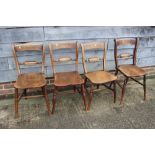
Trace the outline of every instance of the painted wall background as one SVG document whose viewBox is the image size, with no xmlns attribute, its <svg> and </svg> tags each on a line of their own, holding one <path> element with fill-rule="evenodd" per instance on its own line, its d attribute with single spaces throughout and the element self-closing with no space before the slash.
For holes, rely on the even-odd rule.
<svg viewBox="0 0 155 155">
<path fill-rule="evenodd" d="M 79 42 L 96 41 L 94 40 L 106 41 L 108 45 L 107 54 L 107 61 L 106 70 L 112 70 L 115 68 L 114 61 L 114 38 L 122 38 L 139 37 L 139 44 L 137 56 L 137 65 L 142 67 L 151 66 L 155 66 L 155 27 L 78 27 L 57 27 L 51 26 L 53 27 L 0 27 L 0 83 L 14 81 L 16 80 L 17 74 L 14 61 L 12 54 L 11 44 L 18 42 L 44 42 L 46 46 L 46 60 L 45 73 L 47 77 L 52 77 L 52 70 L 50 64 L 50 59 L 48 51 L 49 51 L 48 46 L 48 42 L 56 41 L 75 40 Z M 71 70 L 74 66 L 70 63 L 65 63 L 67 64 L 62 64 L 57 67 L 58 71 Z M 23 57 L 22 55 L 19 60 L 23 61 L 27 58 L 34 58 L 39 59 L 40 57 L 39 53 L 33 54 L 25 53 Z M 90 69 L 93 70 L 97 69 L 101 67 L 101 63 L 96 63 L 94 64 L 88 64 Z M 83 73 L 83 69 L 81 61 L 81 50 L 79 50 L 79 69 L 80 73 Z M 33 67 L 29 70 L 27 68 L 23 68 L 24 71 L 36 71 L 39 68 L 33 68 Z M 119 50 L 125 51 L 129 51 L 131 47 L 126 46 Z M 95 51 L 94 50 L 95 54 L 100 54 Z M 71 56 L 74 53 L 70 53 Z M 62 53 L 65 54 L 65 51 Z"/>
</svg>

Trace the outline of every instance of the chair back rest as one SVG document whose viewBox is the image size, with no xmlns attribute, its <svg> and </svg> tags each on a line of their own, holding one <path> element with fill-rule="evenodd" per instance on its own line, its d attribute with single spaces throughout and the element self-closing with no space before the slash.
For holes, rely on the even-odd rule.
<svg viewBox="0 0 155 155">
<path fill-rule="evenodd" d="M 66 63 L 69 64 L 75 64 L 75 68 L 74 70 L 78 71 L 78 49 L 77 42 L 58 42 L 54 43 L 53 41 L 53 43 L 49 43 L 50 54 L 52 69 L 53 69 L 53 73 L 54 75 L 57 71 L 56 72 L 56 67 L 57 65 Z M 68 51 L 64 53 L 65 52 L 59 52 L 63 50 L 64 50 Z M 58 56 L 57 57 L 55 56 L 56 52 Z M 74 49 L 74 53 L 73 51 Z"/>
<path fill-rule="evenodd" d="M 105 42 L 91 42 L 87 43 L 81 43 L 82 51 L 82 59 L 84 71 L 86 74 L 88 71 L 86 62 L 87 64 L 87 62 L 90 63 L 94 63 L 102 61 L 103 63 L 103 70 L 105 70 L 106 60 L 106 54 L 107 46 Z M 92 55 L 88 58 L 86 58 L 86 52 L 90 52 L 95 50 L 102 51 L 102 53 L 101 57 L 97 56 L 94 55 L 93 57 Z"/>
<path fill-rule="evenodd" d="M 131 39 L 116 39 L 114 40 L 115 44 L 114 51 L 114 55 L 116 68 L 117 68 L 119 64 L 119 60 L 125 60 L 132 59 L 132 64 L 135 65 L 136 65 L 136 58 L 137 48 L 138 42 L 138 38 L 133 38 Z M 133 46 L 133 50 L 129 53 L 129 52 L 124 53 L 126 52 L 121 53 L 120 54 L 119 47 L 123 46 L 127 46 L 125 45 L 131 46 L 129 47 Z"/>
<path fill-rule="evenodd" d="M 23 66 L 31 67 L 38 66 L 41 68 L 41 72 L 44 73 L 45 58 L 45 54 L 44 45 L 39 43 L 17 43 L 12 45 L 13 55 L 15 61 L 17 72 L 18 70 L 18 74 L 21 74 L 22 73 L 21 68 Z M 31 54 L 28 59 L 30 60 L 25 60 L 21 62 L 19 59 L 19 55 L 18 55 L 20 52 L 20 56 L 24 56 L 25 51 L 26 52 L 29 53 L 26 55 L 30 55 L 28 54 L 33 53 L 37 51 L 38 51 L 40 55 L 41 52 L 41 59 L 39 60 L 32 60 L 32 56 L 30 59 Z"/>
</svg>

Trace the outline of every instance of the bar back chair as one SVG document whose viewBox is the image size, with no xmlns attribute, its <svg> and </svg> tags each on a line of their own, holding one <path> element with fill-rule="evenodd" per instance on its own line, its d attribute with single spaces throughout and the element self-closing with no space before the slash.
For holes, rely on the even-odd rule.
<svg viewBox="0 0 155 155">
<path fill-rule="evenodd" d="M 54 114 L 55 111 L 56 99 L 58 93 L 58 89 L 63 87 L 67 87 L 69 86 L 73 87 L 75 94 L 77 86 L 79 86 L 81 87 L 81 91 L 84 103 L 85 110 L 87 109 L 86 98 L 84 84 L 84 80 L 80 75 L 78 72 L 78 49 L 77 42 L 59 42 L 57 43 L 49 43 L 50 54 L 51 60 L 51 65 L 53 70 L 54 82 L 53 98 L 52 102 L 53 102 L 52 114 Z M 71 62 L 71 60 L 73 64 L 75 64 L 73 71 L 69 71 L 65 72 L 66 70 L 64 65 L 64 72 L 58 72 L 56 68 L 57 65 L 61 63 L 62 64 Z M 64 56 L 59 56 L 57 59 L 54 53 L 59 52 L 59 54 L 61 50 L 67 50 L 67 54 Z M 69 51 L 73 51 L 74 50 L 73 55 L 75 56 L 71 57 Z"/>
<path fill-rule="evenodd" d="M 50 114 L 50 104 L 47 93 L 46 88 L 46 80 L 44 74 L 45 53 L 45 52 L 43 44 L 27 43 L 17 43 L 19 44 L 14 44 L 12 45 L 13 55 L 15 61 L 16 67 L 18 73 L 18 77 L 15 83 L 14 82 L 15 94 L 15 114 L 18 118 L 19 114 L 19 102 L 21 98 L 29 99 L 30 98 L 40 97 L 44 97 L 46 102 L 46 104 L 48 111 L 49 116 Z M 19 57 L 19 53 L 20 55 L 24 55 L 25 52 L 32 53 L 36 52 L 37 50 L 40 54 L 41 52 L 41 60 L 34 61 L 30 60 L 27 60 L 23 62 L 22 63 Z M 38 89 L 36 88 L 41 88 L 42 92 L 42 95 L 33 95 L 35 96 L 29 95 L 28 97 L 27 92 L 27 90 L 30 89 Z M 38 66 L 41 70 L 38 72 L 32 72 L 24 73 L 24 71 L 22 69 L 24 66 L 28 68 L 32 67 L 33 66 Z M 19 94 L 19 90 L 22 90 L 23 92 Z"/>
<path fill-rule="evenodd" d="M 90 110 L 90 108 L 93 96 L 93 92 L 97 90 L 98 89 L 99 91 L 99 85 L 104 85 L 104 86 L 112 91 L 114 95 L 114 104 L 116 101 L 116 83 L 117 77 L 114 75 L 106 71 L 105 72 L 106 58 L 106 51 L 107 47 L 106 43 L 102 42 L 91 42 L 89 43 L 83 43 L 81 44 L 82 48 L 82 57 L 83 65 L 85 76 L 85 86 L 86 88 L 86 84 L 87 80 L 89 80 L 91 85 L 90 87 L 89 98 L 88 109 L 86 110 Z M 92 63 L 94 63 L 99 62 L 100 60 L 103 64 L 102 67 L 104 67 L 100 70 L 94 71 L 88 71 L 87 62 Z M 86 52 L 91 52 L 95 50 L 103 51 L 102 52 L 102 56 L 100 57 L 96 56 L 92 56 L 88 58 L 86 58 Z M 95 84 L 97 87 L 97 89 L 95 89 L 94 88 Z"/>
<path fill-rule="evenodd" d="M 136 65 L 136 58 L 138 43 L 138 38 L 134 38 L 130 39 L 115 39 L 114 42 L 115 42 L 114 55 L 115 59 L 116 73 L 115 73 L 117 76 L 118 72 L 119 72 L 123 74 L 125 78 L 123 84 L 123 86 L 120 85 L 120 83 L 117 84 L 122 88 L 122 90 L 120 104 L 122 104 L 127 84 L 129 79 L 131 79 L 138 83 L 142 85 L 144 90 L 144 100 L 146 100 L 146 74 L 144 70 Z M 125 45 L 132 46 L 134 47 L 132 51 L 132 53 L 127 52 L 125 53 L 120 53 L 119 48 L 120 47 Z M 119 64 L 120 60 L 127 60 L 130 59 L 132 60 L 132 63 L 130 64 Z M 137 77 L 143 77 L 143 83 L 140 82 L 136 79 L 135 78 Z"/>
</svg>

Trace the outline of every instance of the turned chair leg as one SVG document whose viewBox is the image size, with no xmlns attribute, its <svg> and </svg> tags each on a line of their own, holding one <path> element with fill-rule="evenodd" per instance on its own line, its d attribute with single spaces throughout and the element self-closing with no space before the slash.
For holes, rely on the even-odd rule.
<svg viewBox="0 0 155 155">
<path fill-rule="evenodd" d="M 55 110 L 56 98 L 56 89 L 57 91 L 56 86 L 54 86 L 53 95 L 52 103 L 53 105 L 52 110 L 52 114 L 54 114 Z"/>
<path fill-rule="evenodd" d="M 116 69 L 115 74 L 116 77 L 118 73 L 118 69 Z"/>
<path fill-rule="evenodd" d="M 99 83 L 97 86 L 97 89 L 99 89 Z"/>
<path fill-rule="evenodd" d="M 27 96 L 27 89 L 24 89 L 24 95 Z M 27 99 L 27 98 L 26 97 L 26 99 Z"/>
<path fill-rule="evenodd" d="M 19 101 L 18 96 L 19 98 L 18 90 L 19 89 L 15 88 L 15 117 L 18 117 L 19 115 Z"/>
<path fill-rule="evenodd" d="M 87 111 L 91 110 L 90 109 L 91 104 L 93 97 L 93 84 L 91 84 L 90 93 L 89 101 Z"/>
<path fill-rule="evenodd" d="M 125 92 L 127 83 L 128 81 L 128 77 L 126 77 L 126 80 L 125 78 L 123 86 L 122 91 L 120 104 L 122 104 L 124 97 Z M 124 105 L 124 104 L 123 103 L 123 105 Z"/>
<path fill-rule="evenodd" d="M 85 78 L 84 82 L 84 86 L 86 89 L 87 78 Z"/>
<path fill-rule="evenodd" d="M 84 86 L 84 84 L 82 84 L 81 87 L 82 96 L 84 103 L 85 108 L 86 112 L 87 110 L 88 106 L 87 108 L 86 97 L 86 92 Z"/>
<path fill-rule="evenodd" d="M 113 81 L 113 86 L 114 98 L 114 103 L 116 103 L 116 81 Z"/>
<path fill-rule="evenodd" d="M 143 83 L 144 95 L 144 100 L 146 100 L 146 75 L 144 75 L 143 79 Z"/>
<path fill-rule="evenodd" d="M 50 104 L 47 92 L 46 86 L 45 86 L 43 87 L 42 88 L 43 94 L 45 99 L 46 105 L 48 111 L 48 115 L 52 114 L 51 113 L 50 108 Z"/>
</svg>

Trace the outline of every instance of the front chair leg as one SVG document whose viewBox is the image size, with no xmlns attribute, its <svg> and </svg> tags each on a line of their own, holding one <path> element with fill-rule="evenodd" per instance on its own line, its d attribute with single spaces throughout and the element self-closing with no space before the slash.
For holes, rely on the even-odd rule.
<svg viewBox="0 0 155 155">
<path fill-rule="evenodd" d="M 143 83 L 144 95 L 144 100 L 146 100 L 146 75 L 144 75 L 143 79 Z"/>
<path fill-rule="evenodd" d="M 81 90 L 84 103 L 85 109 L 87 112 L 87 108 L 86 97 L 86 92 L 84 86 L 84 84 L 81 85 Z"/>
<path fill-rule="evenodd" d="M 126 80 L 125 78 L 123 86 L 122 91 L 120 104 L 122 104 L 122 102 L 124 98 L 125 91 L 128 80 L 128 77 L 126 77 Z M 123 103 L 123 105 L 124 105 L 124 104 Z"/>
<path fill-rule="evenodd" d="M 18 90 L 19 89 L 15 88 L 15 117 L 18 117 L 19 115 L 19 109 L 18 111 L 19 107 L 19 101 L 18 96 L 19 98 Z"/>
<path fill-rule="evenodd" d="M 51 113 L 50 108 L 50 104 L 47 92 L 46 86 L 44 86 L 43 88 L 42 86 L 43 93 L 45 100 L 48 112 L 49 117 Z"/>
<path fill-rule="evenodd" d="M 56 86 L 54 86 L 53 95 L 52 103 L 53 105 L 52 110 L 52 114 L 54 114 L 55 110 L 56 98 L 56 90 L 57 90 Z"/>
<path fill-rule="evenodd" d="M 93 97 L 93 84 L 91 82 L 90 94 L 88 106 L 87 111 L 91 110 L 90 109 L 91 104 Z"/>
</svg>

